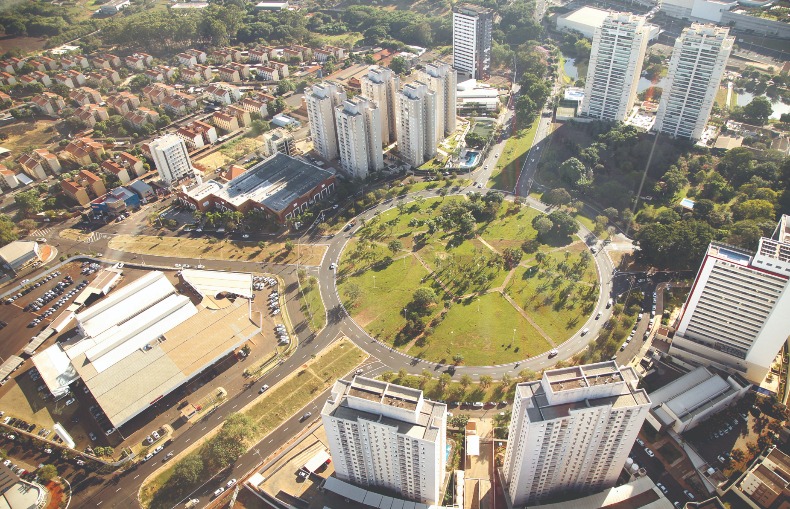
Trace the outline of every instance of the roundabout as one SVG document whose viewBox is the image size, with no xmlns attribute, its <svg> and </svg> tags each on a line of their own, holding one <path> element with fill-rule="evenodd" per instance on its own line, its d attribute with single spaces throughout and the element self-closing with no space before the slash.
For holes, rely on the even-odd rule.
<svg viewBox="0 0 790 509">
<path fill-rule="evenodd" d="M 389 200 L 363 212 L 351 224 L 355 225 L 332 237 L 319 277 L 322 297 L 328 310 L 329 323 L 339 322 L 349 328 L 348 335 L 371 354 L 393 370 L 408 364 L 407 372 L 426 368 L 470 375 L 499 377 L 510 371 L 543 369 L 560 360 L 567 360 L 586 347 L 610 311 L 604 307 L 611 287 L 612 263 L 604 252 L 594 255 L 582 239 L 589 238 L 590 232 L 576 222 L 577 232 L 563 238 L 541 236 L 540 242 L 532 222 L 548 211 L 544 205 L 528 198 L 526 205 L 514 204 L 512 197 L 497 201 L 459 187 L 448 193 L 434 188 Z M 474 210 L 474 223 L 448 220 L 452 215 L 463 215 Z M 556 347 L 558 355 L 549 359 L 549 352 Z M 598 321 L 594 317 L 598 310 L 604 313 Z M 334 262 L 337 270 L 324 270 Z"/>
</svg>

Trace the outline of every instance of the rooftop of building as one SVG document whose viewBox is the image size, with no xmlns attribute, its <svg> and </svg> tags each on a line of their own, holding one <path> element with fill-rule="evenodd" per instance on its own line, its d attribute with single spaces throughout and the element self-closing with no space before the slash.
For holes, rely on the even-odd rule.
<svg viewBox="0 0 790 509">
<path fill-rule="evenodd" d="M 790 215 L 783 214 L 772 237 L 775 240 L 782 243 L 790 243 Z"/>
<path fill-rule="evenodd" d="M 759 478 L 763 485 L 770 489 L 773 493 L 781 493 L 783 489 L 790 486 L 789 481 L 763 464 L 758 465 L 752 470 L 752 474 Z"/>
<path fill-rule="evenodd" d="M 767 455 L 767 459 L 778 465 L 783 472 L 785 476 L 790 476 L 790 456 L 775 448 Z"/>
<path fill-rule="evenodd" d="M 588 6 L 583 6 L 583 7 L 562 15 L 560 17 L 569 21 L 585 25 L 594 26 L 601 26 L 606 18 L 610 15 L 610 11 Z"/>
<path fill-rule="evenodd" d="M 276 153 L 271 157 L 255 165 L 240 176 L 230 181 L 220 189 L 214 193 L 217 197 L 237 207 L 250 200 L 264 205 L 268 208 L 277 212 L 283 211 L 297 199 L 303 196 L 331 177 L 333 173 L 282 153 Z"/>
<path fill-rule="evenodd" d="M 453 11 L 456 12 L 475 14 L 492 14 L 494 10 L 479 5 L 464 3 L 460 3 L 462 4 L 457 4 L 453 7 Z"/>
<path fill-rule="evenodd" d="M 369 420 L 397 428 L 398 433 L 412 437 L 429 441 L 436 441 L 441 425 L 440 421 L 446 418 L 447 408 L 445 404 L 422 399 L 422 391 L 356 375 L 352 381 L 338 380 L 332 390 L 332 394 L 324 406 L 322 414 L 345 420 Z M 358 408 L 353 402 L 349 403 L 349 397 L 367 400 L 379 404 L 380 414 Z M 408 421 L 393 417 L 396 413 L 385 415 L 387 407 L 407 410 L 414 413 L 415 419 Z"/>
<path fill-rule="evenodd" d="M 596 493 L 585 497 L 563 502 L 534 506 L 543 509 L 585 509 L 592 508 L 627 509 L 674 509 L 673 505 L 658 489 L 649 477 L 643 476 L 631 482 Z"/>
<path fill-rule="evenodd" d="M 726 261 L 742 265 L 747 266 L 751 260 L 753 253 L 737 247 L 722 243 L 712 242 L 709 246 L 707 255 L 710 256 L 726 260 Z"/>
<path fill-rule="evenodd" d="M 623 377 L 615 361 L 611 361 L 583 366 L 577 366 L 546 371 L 546 378 L 550 382 L 552 390 L 556 392 L 574 389 L 578 387 L 590 387 L 618 383 L 623 381 Z"/>
</svg>

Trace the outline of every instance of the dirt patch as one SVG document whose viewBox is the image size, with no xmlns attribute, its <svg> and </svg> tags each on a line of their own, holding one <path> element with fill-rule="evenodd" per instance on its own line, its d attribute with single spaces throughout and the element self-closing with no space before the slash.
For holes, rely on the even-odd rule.
<svg viewBox="0 0 790 509">
<path fill-rule="evenodd" d="M 49 491 L 50 499 L 47 509 L 57 509 L 62 501 L 64 496 L 63 488 L 60 484 L 53 481 L 50 481 L 46 486 L 47 490 Z"/>
<path fill-rule="evenodd" d="M 18 50 L 24 54 L 39 51 L 43 49 L 46 43 L 46 38 L 14 36 L 6 36 L 4 37 L 0 37 L 0 48 L 3 48 L 3 51 L 7 51 Z"/>
<path fill-rule="evenodd" d="M 196 238 L 180 238 L 145 236 L 117 235 L 109 241 L 109 248 L 144 255 L 149 255 L 197 259 L 232 260 L 237 261 L 260 262 L 297 263 L 308 265 L 319 265 L 327 249 L 326 245 L 299 245 L 289 252 L 285 249 L 284 243 L 265 243 L 261 246 L 251 242 Z"/>
<path fill-rule="evenodd" d="M 92 236 L 92 234 L 85 234 L 75 229 L 67 228 L 62 230 L 59 234 L 61 238 L 83 242 Z"/>
<path fill-rule="evenodd" d="M 205 172 L 211 172 L 220 167 L 229 163 L 233 160 L 219 151 L 217 151 L 203 158 L 195 160 L 195 166 Z"/>
<path fill-rule="evenodd" d="M 12 151 L 14 157 L 23 152 L 43 147 L 51 143 L 56 141 L 60 138 L 57 132 L 54 128 L 55 120 L 23 120 L 4 127 L 0 128 L 0 133 L 4 133 L 8 136 L 7 140 L 3 141 L 2 145 Z"/>
</svg>

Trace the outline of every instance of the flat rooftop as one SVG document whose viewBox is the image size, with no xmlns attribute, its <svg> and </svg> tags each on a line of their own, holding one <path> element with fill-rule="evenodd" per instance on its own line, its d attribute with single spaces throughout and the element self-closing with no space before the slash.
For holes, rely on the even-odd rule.
<svg viewBox="0 0 790 509">
<path fill-rule="evenodd" d="M 585 6 L 561 16 L 563 18 L 569 21 L 593 27 L 600 27 L 605 19 L 610 13 L 610 11 L 595 8 L 593 7 Z"/>
<path fill-rule="evenodd" d="M 711 243 L 707 254 L 714 257 L 727 260 L 727 261 L 746 266 L 751 260 L 752 254 L 747 251 L 740 249 L 736 247 L 717 243 Z"/>
<path fill-rule="evenodd" d="M 282 153 L 277 152 L 274 156 L 255 165 L 247 171 L 214 193 L 218 197 L 237 207 L 250 200 L 264 205 L 268 208 L 277 212 L 281 212 L 298 198 L 308 193 L 333 175 L 333 173 Z"/>
<path fill-rule="evenodd" d="M 624 381 L 619 369 L 615 362 L 606 362 L 585 366 L 580 366 L 547 371 L 546 376 L 551 385 L 552 390 L 556 392 L 578 388 L 591 387 L 619 383 Z"/>
<path fill-rule="evenodd" d="M 245 273 L 191 269 L 185 269 L 181 271 L 181 278 L 190 285 L 203 296 L 214 296 L 221 292 L 231 292 L 250 299 L 252 295 L 252 274 Z"/>
</svg>

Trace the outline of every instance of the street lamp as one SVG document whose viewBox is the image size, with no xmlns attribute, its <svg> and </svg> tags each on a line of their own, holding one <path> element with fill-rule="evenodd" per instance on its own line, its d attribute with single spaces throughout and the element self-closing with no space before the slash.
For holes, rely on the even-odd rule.
<svg viewBox="0 0 790 509">
<path fill-rule="evenodd" d="M 374 274 L 373 279 L 373 288 L 376 289 L 376 277 Z"/>
<path fill-rule="evenodd" d="M 513 334 L 512 343 L 516 342 L 515 341 L 516 328 L 513 329 Z"/>
</svg>

